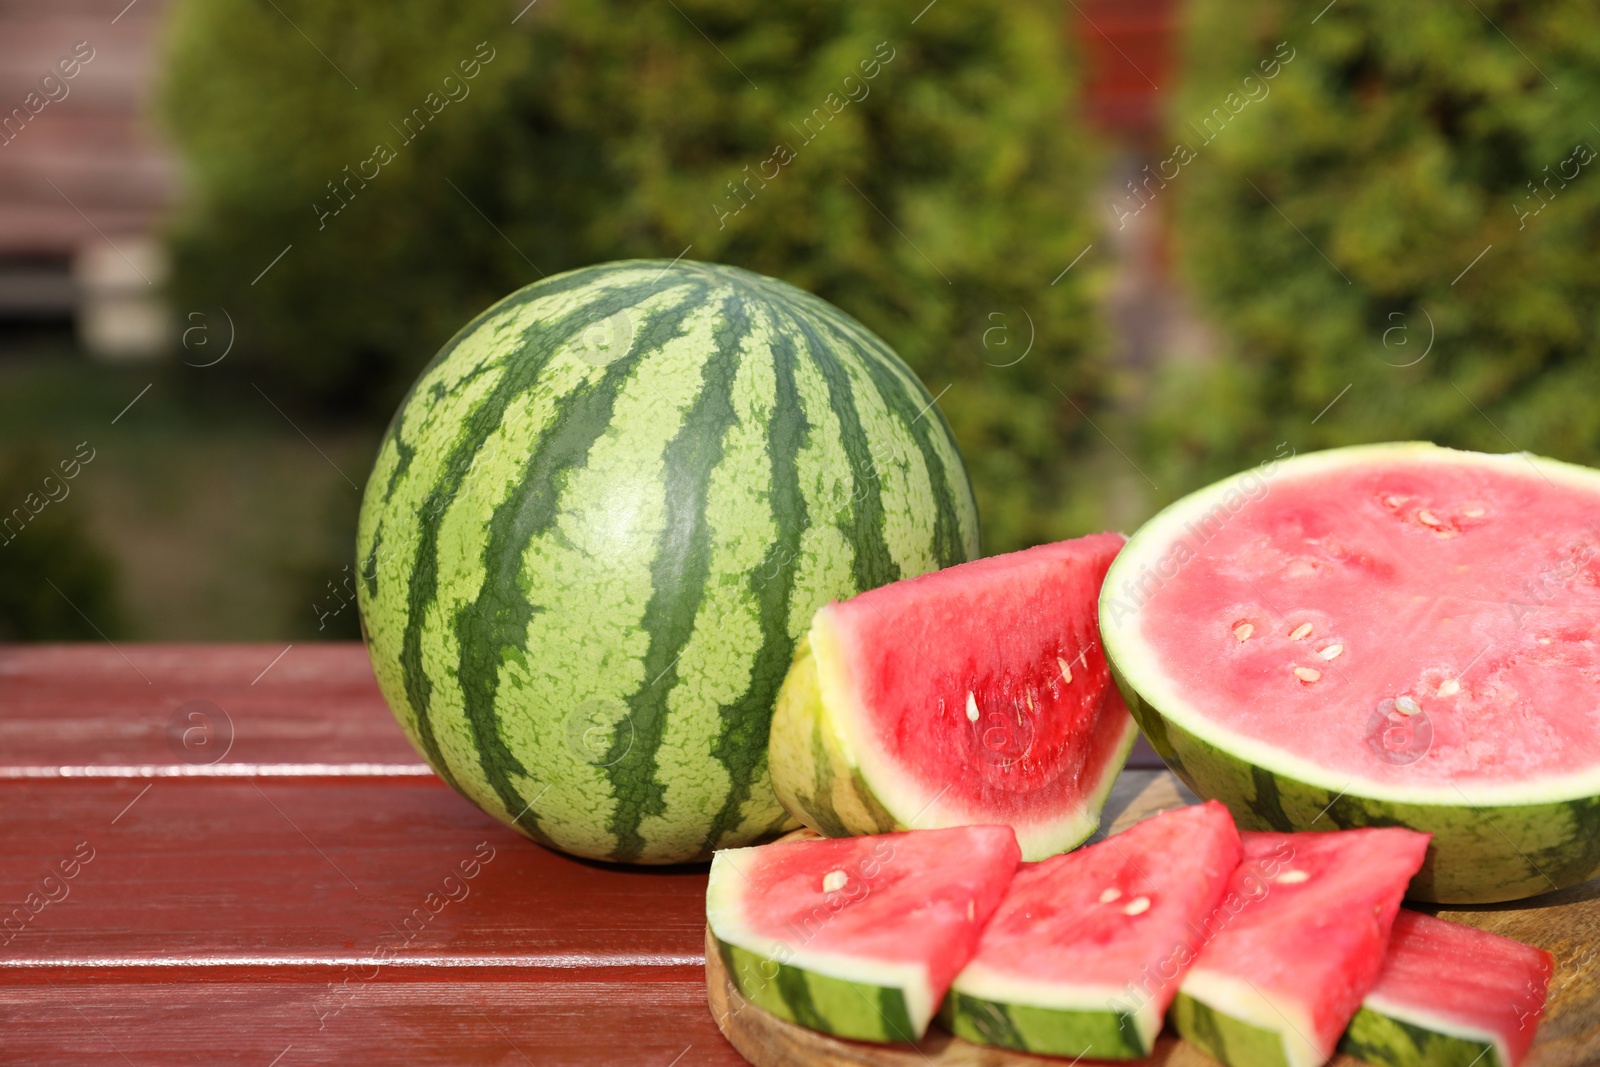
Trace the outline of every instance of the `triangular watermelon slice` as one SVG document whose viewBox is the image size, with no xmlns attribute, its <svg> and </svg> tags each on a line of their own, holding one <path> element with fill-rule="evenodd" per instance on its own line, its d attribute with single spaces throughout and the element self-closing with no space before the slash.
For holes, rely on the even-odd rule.
<svg viewBox="0 0 1600 1067">
<path fill-rule="evenodd" d="M 1108 1060 L 1149 1056 L 1180 978 L 1197 955 L 1200 923 L 1217 906 L 1241 857 L 1240 839 L 1227 808 L 1213 801 L 1154 816 L 1100 843 L 1023 867 L 980 939 L 976 954 L 952 984 L 941 1018 L 954 1034 L 971 1041 L 1046 1054 Z"/>
<path fill-rule="evenodd" d="M 1097 599 L 1103 578 L 1124 539 L 1118 534 L 1102 534 L 976 561 L 875 589 L 818 610 L 780 693 L 770 736 L 769 767 L 778 799 L 801 821 L 830 836 L 970 824 L 1006 824 L 1014 827 L 1025 858 L 1038 859 L 1069 849 L 1095 832 L 1103 803 L 1137 733 L 1121 694 L 1111 683 L 1097 624 Z"/>
<path fill-rule="evenodd" d="M 1402 909 L 1396 919 L 1383 969 L 1339 1045 L 1340 1050 L 1384 1067 L 1451 1067 L 1474 1064 L 1484 1067 L 1517 1067 L 1529 1048 L 1542 1015 L 1553 966 L 1549 952 L 1493 933 Z"/>
<path fill-rule="evenodd" d="M 1021 858 L 1012 830 L 1002 826 L 977 826 L 832 840 L 788 841 L 715 853 L 707 894 L 707 920 L 731 980 L 747 1000 L 783 1019 L 836 1036 L 880 1042 L 912 1042 L 923 1035 L 950 982 L 971 956 L 981 929 L 1006 892 Z"/>
<path fill-rule="evenodd" d="M 1394 919 L 1409 881 L 1422 865 L 1429 836 L 1397 827 L 1318 833 L 1242 833 L 1244 856 L 1221 903 L 1202 925 L 1206 945 L 1182 982 L 1171 1013 L 1179 1034 L 1231 1067 L 1317 1067 L 1331 1056 L 1339 1038 L 1379 974 Z"/>
</svg>

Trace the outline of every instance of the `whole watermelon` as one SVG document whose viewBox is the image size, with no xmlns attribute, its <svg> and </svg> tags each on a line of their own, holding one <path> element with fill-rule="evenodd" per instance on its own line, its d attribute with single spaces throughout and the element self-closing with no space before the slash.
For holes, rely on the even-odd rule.
<svg viewBox="0 0 1600 1067">
<path fill-rule="evenodd" d="M 569 272 L 521 289 L 469 323 L 427 367 L 392 421 L 366 488 L 358 527 L 359 601 L 369 652 L 382 692 L 413 743 L 439 774 L 480 807 L 537 841 L 586 857 L 651 864 L 695 860 L 791 825 L 768 783 L 766 753 L 770 715 L 797 640 L 826 601 L 977 557 L 977 514 L 963 464 L 944 419 L 917 378 L 881 340 L 834 306 L 789 285 L 742 269 L 690 262 L 625 261 Z"/>
</svg>

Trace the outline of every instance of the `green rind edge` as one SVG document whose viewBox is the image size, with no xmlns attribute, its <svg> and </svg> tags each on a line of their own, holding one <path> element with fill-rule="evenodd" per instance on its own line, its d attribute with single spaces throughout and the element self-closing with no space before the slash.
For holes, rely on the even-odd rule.
<svg viewBox="0 0 1600 1067">
<path fill-rule="evenodd" d="M 1102 1059 L 1138 1059 L 1151 1055 L 1152 1049 L 1141 1042 L 1131 1014 L 1111 1010 L 1097 1011 L 1066 1010 L 988 1000 L 951 990 L 938 1013 L 941 1024 L 954 1035 L 973 1043 L 1048 1055 Z"/>
<path fill-rule="evenodd" d="M 1338 1045 L 1340 1051 L 1382 1067 L 1505 1067 L 1493 1043 L 1440 1032 L 1392 1017 L 1364 1006 L 1355 1015 Z"/>
<path fill-rule="evenodd" d="M 717 938 L 716 943 L 728 976 L 743 997 L 753 1005 L 777 1017 L 811 1030 L 843 1038 L 883 1043 L 912 1043 L 925 1032 L 913 1026 L 902 989 L 848 981 L 780 962 Z"/>
<path fill-rule="evenodd" d="M 1282 1034 L 1254 1026 L 1217 1010 L 1180 991 L 1175 998 L 1171 1007 L 1169 1017 L 1181 1037 L 1230 1067 L 1292 1067 L 1285 1051 Z"/>
<path fill-rule="evenodd" d="M 1423 866 L 1406 891 L 1411 899 L 1444 903 L 1486 903 L 1517 900 L 1579 884 L 1600 873 L 1600 797 L 1527 805 L 1435 805 L 1398 802 L 1315 786 L 1250 763 L 1178 726 L 1142 697 L 1107 650 L 1113 676 L 1143 734 L 1172 771 L 1200 797 L 1216 799 L 1228 807 L 1240 829 L 1290 832 L 1400 826 L 1432 834 Z"/>
<path fill-rule="evenodd" d="M 907 829 L 887 809 L 854 765 L 847 759 L 825 727 L 826 715 L 820 693 L 818 672 L 808 633 L 799 643 L 789 671 L 780 689 L 769 739 L 769 775 L 780 804 L 802 823 L 830 837 L 875 834 Z"/>
</svg>

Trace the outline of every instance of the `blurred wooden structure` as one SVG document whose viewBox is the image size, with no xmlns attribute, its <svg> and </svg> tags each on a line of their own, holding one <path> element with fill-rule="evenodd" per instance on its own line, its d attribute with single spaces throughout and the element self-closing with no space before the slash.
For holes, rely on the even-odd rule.
<svg viewBox="0 0 1600 1067">
<path fill-rule="evenodd" d="M 158 295 L 164 271 L 160 246 L 154 237 L 164 213 L 178 197 L 178 166 L 156 136 L 150 115 L 158 80 L 158 52 L 168 0 L 0 0 L 0 320 L 61 318 L 78 310 L 80 331 L 90 346 L 113 356 L 148 348 L 167 329 Z M 63 77 L 63 60 L 75 76 Z"/>
<path fill-rule="evenodd" d="M 1160 133 L 1161 107 L 1176 75 L 1175 67 L 1181 0 L 1068 0 L 1067 18 L 1086 63 L 1085 106 L 1092 122 L 1134 147 L 1145 147 Z"/>
</svg>

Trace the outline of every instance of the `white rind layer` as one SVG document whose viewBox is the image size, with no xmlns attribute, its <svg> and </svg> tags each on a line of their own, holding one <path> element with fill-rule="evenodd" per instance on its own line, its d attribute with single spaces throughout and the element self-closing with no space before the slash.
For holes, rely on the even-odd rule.
<svg viewBox="0 0 1600 1067">
<path fill-rule="evenodd" d="M 1137 1005 L 1132 1003 L 1127 989 L 1109 985 L 1054 983 L 999 972 L 975 960 L 959 974 L 952 985 L 953 991 L 988 1001 L 1010 1005 L 1022 1005 L 1053 1010 L 1084 1012 L 1124 1012 L 1133 1015 L 1135 1028 L 1145 1048 L 1151 1048 L 1163 1022 L 1164 1011 L 1152 998 L 1142 997 Z"/>
<path fill-rule="evenodd" d="M 1257 1028 L 1279 1034 L 1288 1067 L 1320 1067 L 1332 1056 L 1334 1048 L 1318 1046 L 1309 1035 L 1315 1031 L 1311 1018 L 1304 1006 L 1266 993 L 1249 981 L 1202 969 L 1197 966 L 1189 971 L 1180 985 L 1180 992 L 1216 1011 Z"/>
<path fill-rule="evenodd" d="M 1415 1005 L 1405 1004 L 1375 993 L 1369 993 L 1363 1001 L 1363 1007 L 1376 1013 L 1425 1030 L 1448 1035 L 1468 1041 L 1488 1044 L 1494 1048 L 1500 1065 L 1512 1063 L 1508 1048 L 1500 1035 L 1451 1017 L 1430 1012 Z"/>
<path fill-rule="evenodd" d="M 744 905 L 751 890 L 745 866 L 760 864 L 760 846 L 720 850 L 713 857 L 707 891 L 707 921 L 716 939 L 797 969 L 853 983 L 899 989 L 904 1000 L 909 1018 L 919 1033 L 926 1029 L 939 1005 L 926 966 L 909 962 L 892 962 L 810 948 L 798 938 L 758 933 L 747 917 Z"/>
</svg>

